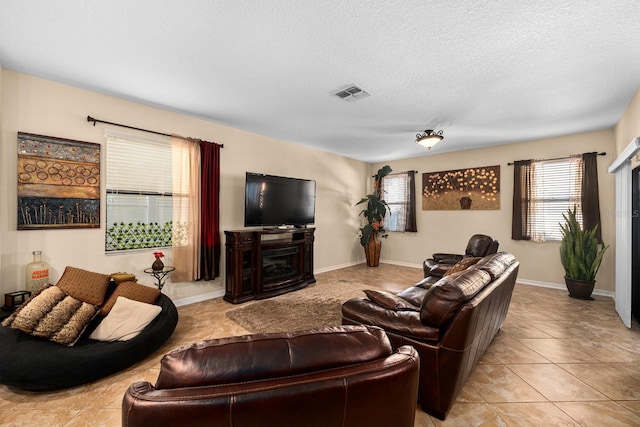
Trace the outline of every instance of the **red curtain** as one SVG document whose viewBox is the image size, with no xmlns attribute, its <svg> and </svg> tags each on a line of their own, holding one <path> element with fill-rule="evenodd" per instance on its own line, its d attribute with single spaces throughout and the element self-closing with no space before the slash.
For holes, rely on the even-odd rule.
<svg viewBox="0 0 640 427">
<path fill-rule="evenodd" d="M 204 141 L 200 141 L 201 157 L 201 270 L 200 279 L 205 281 L 212 280 L 220 276 L 220 266 L 221 246 L 219 218 L 220 168 L 220 145 Z"/>
</svg>

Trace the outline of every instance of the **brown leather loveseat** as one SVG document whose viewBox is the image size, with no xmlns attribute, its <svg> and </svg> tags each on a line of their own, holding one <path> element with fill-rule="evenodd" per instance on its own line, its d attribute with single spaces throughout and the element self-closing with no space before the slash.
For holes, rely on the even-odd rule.
<svg viewBox="0 0 640 427">
<path fill-rule="evenodd" d="M 247 427 L 323 426 L 409 427 L 414 425 L 419 373 L 419 357 L 413 348 L 405 345 L 394 353 L 384 330 L 375 327 L 341 326 L 300 332 L 259 334 L 202 341 L 176 349 L 163 357 L 160 371 L 155 387 L 147 382 L 137 382 L 129 387 L 123 399 L 122 426 L 222 426 Z"/>
<path fill-rule="evenodd" d="M 365 291 L 367 298 L 354 298 L 344 303 L 342 307 L 343 324 L 363 324 L 379 326 L 385 330 L 394 348 L 407 345 L 413 346 L 420 354 L 420 379 L 418 402 L 424 411 L 441 419 L 445 418 L 473 369 L 501 327 L 506 317 L 515 283 L 519 264 L 511 254 L 502 252 L 484 257 L 465 270 L 451 273 L 434 283 L 424 281 L 397 294 L 373 290 Z"/>
</svg>

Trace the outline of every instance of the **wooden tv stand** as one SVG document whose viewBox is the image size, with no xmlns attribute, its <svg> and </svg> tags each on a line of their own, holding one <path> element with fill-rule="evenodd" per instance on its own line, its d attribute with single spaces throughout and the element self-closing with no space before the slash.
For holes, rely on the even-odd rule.
<svg viewBox="0 0 640 427">
<path fill-rule="evenodd" d="M 285 229 L 270 229 L 225 231 L 226 241 L 226 290 L 224 300 L 236 304 L 255 299 L 263 299 L 300 289 L 316 281 L 313 272 L 313 260 L 314 228 L 290 228 Z"/>
</svg>

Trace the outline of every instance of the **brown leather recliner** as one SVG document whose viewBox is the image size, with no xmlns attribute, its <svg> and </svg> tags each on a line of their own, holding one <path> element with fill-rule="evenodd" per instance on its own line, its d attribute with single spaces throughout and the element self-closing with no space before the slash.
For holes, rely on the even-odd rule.
<svg viewBox="0 0 640 427">
<path fill-rule="evenodd" d="M 352 298 L 342 305 L 343 324 L 357 324 L 374 325 L 384 328 L 394 348 L 409 345 L 415 348 L 420 356 L 420 379 L 418 402 L 425 412 L 444 420 L 471 373 L 505 320 L 508 310 L 520 263 L 510 254 L 502 252 L 484 258 L 465 270 L 450 274 L 435 283 L 422 283 L 395 294 L 378 290 L 365 290 L 366 298 Z"/>
<path fill-rule="evenodd" d="M 259 334 L 202 341 L 176 349 L 162 358 L 160 371 L 155 387 L 147 382 L 136 382 L 126 390 L 122 406 L 122 426 L 197 426 L 272 427 L 299 426 L 314 427 L 341 426 L 386 427 L 390 426 L 409 427 L 414 425 L 419 373 L 419 356 L 411 346 L 403 346 L 394 353 L 386 333 L 378 327 L 342 326 L 300 332 Z"/>
<path fill-rule="evenodd" d="M 434 253 L 431 258 L 425 260 L 423 264 L 424 276 L 426 278 L 430 276 L 437 278 L 441 278 L 451 267 L 464 258 L 469 257 L 484 257 L 496 253 L 499 246 L 499 242 L 488 235 L 478 234 L 474 234 L 469 240 L 466 248 L 464 254 L 440 253 Z"/>
</svg>

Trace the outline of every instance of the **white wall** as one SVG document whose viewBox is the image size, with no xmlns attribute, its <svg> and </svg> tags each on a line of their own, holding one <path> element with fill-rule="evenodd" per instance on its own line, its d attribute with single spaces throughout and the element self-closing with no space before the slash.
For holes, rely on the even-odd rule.
<svg viewBox="0 0 640 427">
<path fill-rule="evenodd" d="M 462 253 L 470 236 L 477 233 L 488 234 L 500 241 L 500 249 L 514 254 L 521 263 L 519 278 L 533 282 L 564 286 L 564 273 L 559 258 L 559 243 L 538 243 L 511 240 L 511 220 L 513 185 L 513 167 L 506 164 L 515 160 L 563 157 L 571 154 L 595 151 L 606 151 L 608 156 L 598 157 L 599 190 L 601 207 L 603 240 L 612 247 L 607 252 L 597 278 L 596 289 L 610 291 L 614 290 L 614 249 L 615 229 L 614 214 L 615 210 L 614 199 L 615 182 L 613 176 L 607 173 L 607 168 L 615 157 L 615 144 L 613 129 L 542 140 L 532 141 L 461 152 L 432 155 L 392 162 L 380 163 L 372 166 L 371 172 L 375 173 L 383 164 L 389 164 L 395 172 L 417 170 L 417 219 L 418 233 L 391 233 L 383 243 L 381 258 L 386 261 L 414 264 L 420 264 L 424 258 L 435 252 L 447 252 Z M 421 208 L 422 173 L 491 165 L 500 165 L 501 172 L 500 187 L 500 210 L 440 211 L 426 211 Z M 448 143 L 446 137 L 441 144 Z"/>
<path fill-rule="evenodd" d="M 251 171 L 317 180 L 315 263 L 316 271 L 356 263 L 362 258 L 357 236 L 357 209 L 353 205 L 366 191 L 368 164 L 317 150 L 125 100 L 80 89 L 0 68 L 0 245 L 0 295 L 23 288 L 25 265 L 31 261 L 32 250 L 42 250 L 44 259 L 50 263 L 52 281 L 57 280 L 67 265 L 105 273 L 124 271 L 136 274 L 139 280 L 145 276 L 142 270 L 153 262 L 152 251 L 106 256 L 104 250 L 105 203 L 101 207 L 101 229 L 27 230 L 17 231 L 17 131 L 103 144 L 105 140 L 103 125 L 93 126 L 86 121 L 87 114 L 100 119 L 163 132 L 195 137 L 224 144 L 221 156 L 221 230 L 243 228 L 244 200 L 244 173 Z M 103 151 L 102 156 L 102 200 L 105 195 Z M 216 280 L 224 282 L 224 255 L 221 266 L 223 277 Z M 167 264 L 171 262 L 170 251 L 165 251 Z"/>
</svg>

